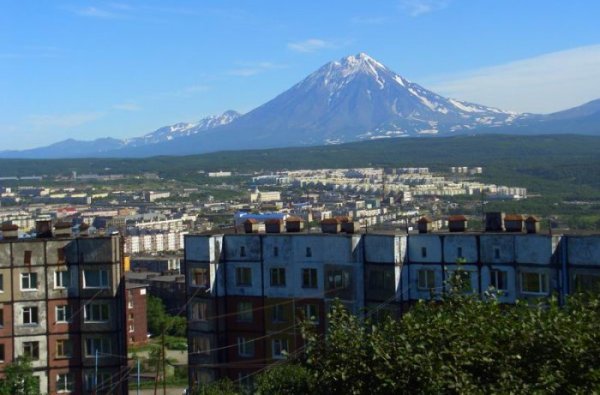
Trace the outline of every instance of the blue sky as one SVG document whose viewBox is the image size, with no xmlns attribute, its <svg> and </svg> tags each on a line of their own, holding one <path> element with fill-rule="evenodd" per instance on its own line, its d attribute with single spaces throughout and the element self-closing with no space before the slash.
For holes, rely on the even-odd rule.
<svg viewBox="0 0 600 395">
<path fill-rule="evenodd" d="M 447 96 L 521 112 L 552 112 L 600 97 L 600 30 L 597 18 L 600 13 L 600 1 L 478 0 L 260 1 L 2 1 L 0 23 L 0 150 L 36 147 L 68 138 L 89 139 L 107 136 L 121 138 L 141 135 L 162 126 L 182 121 L 192 121 L 230 109 L 246 112 L 279 94 L 328 61 L 364 51 L 408 79 Z"/>
</svg>

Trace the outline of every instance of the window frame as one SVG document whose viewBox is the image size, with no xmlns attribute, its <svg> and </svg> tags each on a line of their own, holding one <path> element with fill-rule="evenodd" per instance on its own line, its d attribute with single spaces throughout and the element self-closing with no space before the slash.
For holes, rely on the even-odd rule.
<svg viewBox="0 0 600 395">
<path fill-rule="evenodd" d="M 39 356 L 39 341 L 28 341 L 22 343 L 23 351 L 23 355 L 29 357 L 31 361 L 36 361 L 40 359 Z M 26 350 L 31 349 L 28 351 Z"/>
<path fill-rule="evenodd" d="M 270 286 L 273 287 L 286 287 L 286 269 L 283 267 L 274 267 L 270 269 Z"/>
<path fill-rule="evenodd" d="M 32 305 L 22 306 L 22 325 L 27 326 L 35 326 L 40 324 L 39 319 L 39 310 L 38 306 Z M 27 321 L 29 322 L 26 322 L 26 317 L 28 318 Z"/>
<path fill-rule="evenodd" d="M 274 338 L 276 339 L 272 339 L 272 358 L 275 359 L 285 359 L 287 354 L 289 353 L 289 343 L 288 339 L 278 338 Z M 285 351 L 285 354 L 282 352 Z"/>
<path fill-rule="evenodd" d="M 246 337 L 238 336 L 237 339 L 238 356 L 243 357 L 254 357 L 255 353 L 255 340 L 251 339 L 249 341 Z"/>
<path fill-rule="evenodd" d="M 252 268 L 245 266 L 239 266 L 235 268 L 235 282 L 236 286 L 241 287 L 252 287 Z"/>
<path fill-rule="evenodd" d="M 84 269 L 82 274 L 83 278 L 83 289 L 110 289 L 109 278 L 109 271 L 106 269 Z M 99 285 L 92 285 L 88 284 L 88 280 L 86 274 L 92 272 L 98 272 Z"/>
<path fill-rule="evenodd" d="M 503 291 L 504 292 L 508 291 L 508 271 L 496 268 L 492 268 L 490 271 L 490 286 L 499 291 Z M 501 288 L 499 282 L 504 282 L 504 286 L 505 287 Z M 498 280 L 502 277 L 505 277 L 500 281 Z"/>
<path fill-rule="evenodd" d="M 72 358 L 73 354 L 73 349 L 71 341 L 68 339 L 57 339 L 55 345 L 55 354 L 56 358 L 61 359 L 65 359 Z"/>
<path fill-rule="evenodd" d="M 301 268 L 302 289 L 319 289 L 318 278 L 318 270 L 315 268 Z"/>
<path fill-rule="evenodd" d="M 71 323 L 72 321 L 71 306 L 67 304 L 63 304 L 65 305 L 56 305 L 55 308 L 55 319 L 56 323 Z M 59 317 L 60 315 L 64 315 L 64 319 L 60 319 Z M 59 311 L 64 310 L 61 312 Z"/>
<path fill-rule="evenodd" d="M 54 289 L 67 289 L 71 286 L 71 282 L 70 271 L 68 270 L 56 270 L 54 273 Z"/>
<path fill-rule="evenodd" d="M 58 373 L 56 376 L 56 389 L 57 393 L 69 393 L 73 392 L 74 388 L 74 379 L 73 374 L 66 372 L 68 373 Z"/>
<path fill-rule="evenodd" d="M 533 271 L 534 272 L 529 272 L 522 271 L 520 274 L 520 279 L 521 293 L 528 295 L 549 295 L 549 278 L 548 273 L 543 272 L 539 272 Z M 535 275 L 539 278 L 537 280 L 538 286 L 538 290 L 536 291 L 529 290 L 525 290 L 525 281 L 524 276 Z"/>
<path fill-rule="evenodd" d="M 431 269 L 423 268 L 417 269 L 417 289 L 420 291 L 428 291 L 436 288 L 436 281 L 435 270 Z M 422 280 L 422 274 L 426 274 L 425 279 L 425 285 L 423 285 Z"/>
<path fill-rule="evenodd" d="M 26 292 L 37 291 L 38 281 L 38 277 L 37 272 L 24 272 L 20 274 L 20 290 L 24 292 Z M 27 287 L 24 287 L 25 282 L 27 282 Z M 34 286 L 33 288 L 32 286 L 32 282 Z"/>
<path fill-rule="evenodd" d="M 95 302 L 91 302 L 84 305 L 84 323 L 105 323 L 109 322 L 110 318 L 110 303 Z"/>
<path fill-rule="evenodd" d="M 249 323 L 254 321 L 254 308 L 251 302 L 247 302 L 243 301 L 242 302 L 238 302 L 237 307 L 236 320 L 239 322 Z M 242 308 L 242 305 L 247 305 L 248 308 Z"/>
</svg>

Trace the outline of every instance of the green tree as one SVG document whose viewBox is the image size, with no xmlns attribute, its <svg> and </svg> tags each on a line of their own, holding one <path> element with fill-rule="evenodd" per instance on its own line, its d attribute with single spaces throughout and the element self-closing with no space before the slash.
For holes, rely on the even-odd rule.
<svg viewBox="0 0 600 395">
<path fill-rule="evenodd" d="M 0 380 L 0 395 L 35 395 L 40 394 L 39 379 L 33 375 L 33 370 L 30 362 L 27 358 L 21 357 L 17 357 L 14 362 L 7 365 L 4 370 L 5 375 L 3 379 Z"/>
<path fill-rule="evenodd" d="M 399 320 L 388 319 L 375 325 L 369 318 L 362 320 L 350 313 L 339 303 L 335 303 L 329 318 L 329 328 L 324 338 L 310 331 L 304 331 L 306 344 L 305 355 L 292 363 L 303 368 L 287 380 L 293 381 L 307 372 L 314 380 L 314 384 L 309 391 L 298 390 L 297 393 L 333 394 L 412 393 L 448 393 L 452 394 L 491 393 L 594 393 L 600 389 L 600 300 L 598 296 L 572 297 L 561 307 L 556 299 L 542 300 L 536 304 L 520 302 L 513 306 L 502 305 L 493 297 L 481 299 L 463 292 L 459 286 L 458 291 L 450 294 L 441 302 L 419 302 Z M 257 382 L 273 382 L 268 371 Z"/>
<path fill-rule="evenodd" d="M 285 364 L 272 367 L 263 374 L 259 375 L 257 379 L 256 395 L 287 394 L 291 395 L 302 394 L 309 394 L 314 392 L 314 378 L 310 371 L 304 367 L 298 364 Z"/>
<path fill-rule="evenodd" d="M 167 316 L 165 306 L 163 302 L 160 298 L 150 295 L 149 294 L 147 301 L 147 317 L 148 329 L 153 335 L 157 335 L 161 333 L 161 329 L 167 320 Z"/>
</svg>

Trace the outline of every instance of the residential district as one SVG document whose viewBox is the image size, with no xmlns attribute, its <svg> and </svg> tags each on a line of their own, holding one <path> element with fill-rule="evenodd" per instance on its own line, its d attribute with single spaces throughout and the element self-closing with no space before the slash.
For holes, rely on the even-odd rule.
<svg viewBox="0 0 600 395">
<path fill-rule="evenodd" d="M 59 179 L 51 181 L 54 186 L 41 186 L 43 179 L 3 180 L 0 251 L 0 374 L 21 355 L 30 358 L 42 394 L 70 393 L 125 394 L 140 379 L 153 382 L 157 374 L 144 370 L 140 375 L 138 351 L 158 333 L 149 333 L 146 312 L 150 297 L 160 298 L 170 314 L 187 317 L 187 347 L 174 367 L 187 373 L 187 386 L 192 389 L 225 376 L 242 385 L 251 385 L 256 373 L 303 348 L 300 325 L 310 324 L 321 334 L 327 329 L 327 311 L 336 299 L 357 315 L 400 317 L 416 300 L 441 298 L 447 290 L 446 278 L 459 269 L 466 273 L 467 292 L 484 296 L 492 289 L 499 300 L 506 303 L 555 295 L 561 299 L 575 290 L 593 289 L 600 284 L 600 235 L 575 233 L 546 226 L 534 215 L 483 212 L 485 198 L 525 199 L 525 189 L 482 184 L 475 179 L 483 169 L 456 167 L 441 176 L 423 168 L 397 169 L 325 169 L 246 175 L 248 191 L 240 197 L 223 199 L 202 195 L 202 188 L 162 191 L 125 189 L 120 178 L 105 180 L 71 175 L 62 187 Z M 466 216 L 450 212 L 453 208 L 443 196 L 481 194 L 481 213 Z M 212 191 L 230 191 L 236 187 L 220 180 L 241 177 L 224 171 L 203 175 Z"/>
</svg>

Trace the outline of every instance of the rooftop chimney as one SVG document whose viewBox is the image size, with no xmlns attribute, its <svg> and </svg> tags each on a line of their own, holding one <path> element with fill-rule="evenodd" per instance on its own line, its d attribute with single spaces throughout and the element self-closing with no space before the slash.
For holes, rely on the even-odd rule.
<svg viewBox="0 0 600 395">
<path fill-rule="evenodd" d="M 283 233 L 285 229 L 285 227 L 283 221 L 279 219 L 269 219 L 265 221 L 265 232 L 268 233 Z"/>
<path fill-rule="evenodd" d="M 50 220 L 37 220 L 36 223 L 36 237 L 39 238 L 52 238 L 52 221 Z"/>
<path fill-rule="evenodd" d="M 504 220 L 505 214 L 502 212 L 486 212 L 485 215 L 485 230 L 492 232 L 501 232 L 505 230 L 504 224 Z"/>
<path fill-rule="evenodd" d="M 54 225 L 55 233 L 55 237 L 67 237 L 67 238 L 72 236 L 72 226 L 70 222 L 58 222 Z"/>
<path fill-rule="evenodd" d="M 243 222 L 244 226 L 244 229 L 245 233 L 258 233 L 259 229 L 259 225 L 257 221 L 254 219 L 250 218 Z"/>
<path fill-rule="evenodd" d="M 449 231 L 452 232 L 465 232 L 467 228 L 467 222 L 468 224 L 467 218 L 463 215 L 453 215 L 448 218 L 448 223 Z"/>
<path fill-rule="evenodd" d="M 286 231 L 289 233 L 301 232 L 303 230 L 304 226 L 304 222 L 301 217 L 293 216 L 289 216 L 286 220 Z"/>
<path fill-rule="evenodd" d="M 80 237 L 84 237 L 89 236 L 89 228 L 90 226 L 86 223 L 81 223 L 79 227 L 79 235 Z"/>
<path fill-rule="evenodd" d="M 330 233 L 335 234 L 340 232 L 341 230 L 341 224 L 338 218 L 329 218 L 321 221 L 321 229 L 322 233 Z"/>
<path fill-rule="evenodd" d="M 18 237 L 18 226 L 9 222 L 5 223 L 3 223 L 1 227 L 2 235 L 4 239 L 17 239 Z"/>
<path fill-rule="evenodd" d="M 418 229 L 419 233 L 427 233 L 432 231 L 432 220 L 426 216 L 422 216 L 417 222 Z"/>
<path fill-rule="evenodd" d="M 540 223 L 539 219 L 534 216 L 529 216 L 525 221 L 525 225 L 527 233 L 532 234 L 539 233 L 540 229 Z"/>
<path fill-rule="evenodd" d="M 504 217 L 504 222 L 506 231 L 509 232 L 522 232 L 524 228 L 524 218 L 522 215 L 518 214 L 509 214 Z"/>
</svg>

